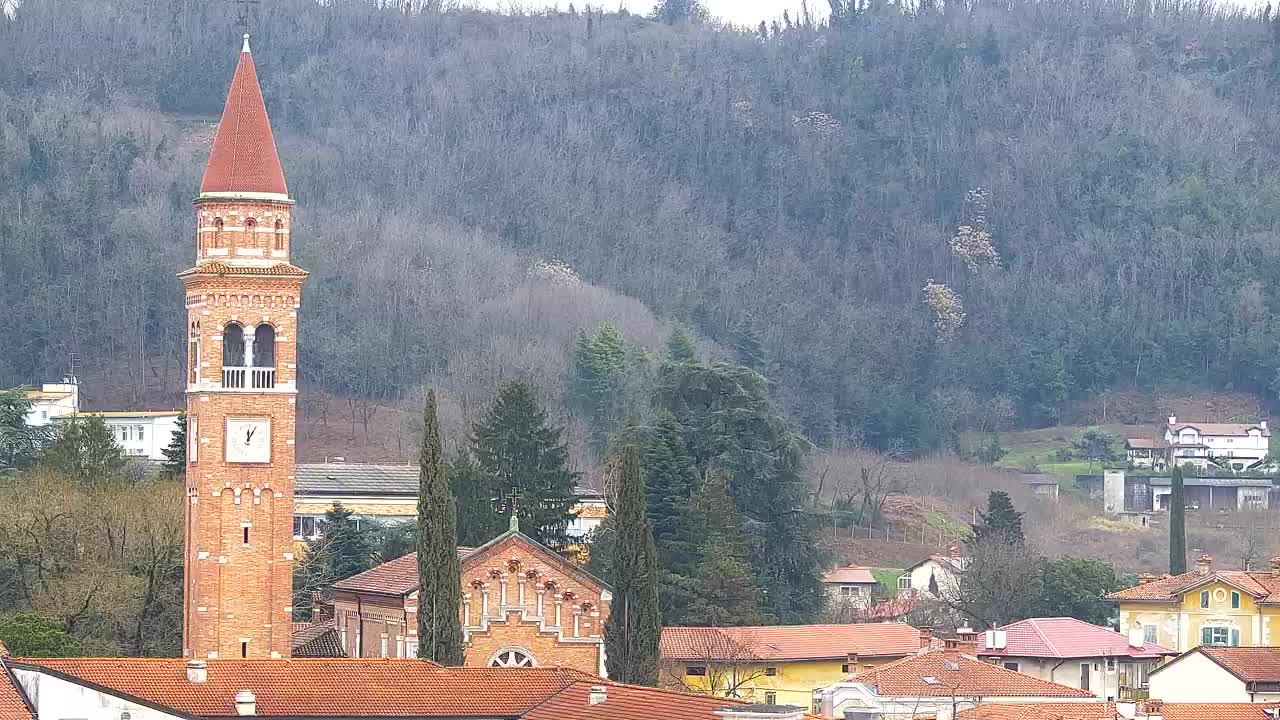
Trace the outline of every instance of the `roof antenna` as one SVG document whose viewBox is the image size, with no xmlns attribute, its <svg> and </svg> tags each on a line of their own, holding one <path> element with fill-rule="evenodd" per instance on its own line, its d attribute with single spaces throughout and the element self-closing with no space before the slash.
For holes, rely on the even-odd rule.
<svg viewBox="0 0 1280 720">
<path fill-rule="evenodd" d="M 260 0 L 233 0 L 236 6 L 237 12 L 237 18 L 234 26 L 245 31 L 246 31 L 246 42 L 244 52 L 248 52 L 247 43 L 247 32 L 249 25 L 250 6 L 256 6 L 260 4 Z"/>
</svg>

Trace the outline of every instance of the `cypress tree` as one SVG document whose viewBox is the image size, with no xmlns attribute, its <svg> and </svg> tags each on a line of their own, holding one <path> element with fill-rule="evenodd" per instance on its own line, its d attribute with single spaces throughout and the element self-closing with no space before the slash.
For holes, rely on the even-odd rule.
<svg viewBox="0 0 1280 720">
<path fill-rule="evenodd" d="M 449 666 L 461 666 L 464 660 L 462 631 L 460 619 L 461 578 L 457 547 L 456 509 L 444 462 L 437 415 L 435 393 L 432 389 L 427 396 L 424 414 L 424 435 L 420 459 L 420 483 L 418 505 L 418 526 L 417 559 L 419 576 L 418 623 L 418 656 Z"/>
<path fill-rule="evenodd" d="M 1174 575 L 1186 573 L 1185 503 L 1183 471 L 1176 465 L 1172 471 L 1169 516 L 1169 572 Z"/>
<path fill-rule="evenodd" d="M 619 467 L 619 484 L 613 521 L 614 537 L 611 568 L 614 590 L 611 611 L 604 628 L 608 674 L 610 678 L 621 682 L 652 686 L 657 685 L 659 640 L 661 627 L 658 600 L 658 569 L 652 529 L 645 511 L 645 487 L 637 449 L 632 445 L 623 450 Z"/>
</svg>

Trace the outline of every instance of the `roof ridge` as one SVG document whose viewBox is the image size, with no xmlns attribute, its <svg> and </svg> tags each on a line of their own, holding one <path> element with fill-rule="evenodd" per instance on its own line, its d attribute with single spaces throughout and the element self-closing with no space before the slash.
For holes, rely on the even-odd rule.
<svg viewBox="0 0 1280 720">
<path fill-rule="evenodd" d="M 1062 657 L 1062 654 L 1055 643 L 1050 640 L 1047 635 L 1039 626 L 1038 619 L 1033 618 L 1028 620 L 1036 633 L 1050 650 L 1051 650 L 1055 657 Z"/>
</svg>

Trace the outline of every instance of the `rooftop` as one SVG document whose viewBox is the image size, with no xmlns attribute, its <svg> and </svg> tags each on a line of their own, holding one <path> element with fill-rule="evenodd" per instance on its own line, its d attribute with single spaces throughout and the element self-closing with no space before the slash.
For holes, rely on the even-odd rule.
<svg viewBox="0 0 1280 720">
<path fill-rule="evenodd" d="M 1126 635 L 1070 617 L 1025 619 L 999 628 L 1007 633 L 1004 648 L 987 647 L 988 633 L 979 634 L 977 655 L 984 656 L 1057 658 L 1078 658 L 1116 656 L 1139 658 L 1154 658 L 1177 653 L 1152 643 L 1145 643 L 1140 647 L 1131 646 Z"/>
<path fill-rule="evenodd" d="M 282 169 L 246 35 L 200 187 L 200 195 L 212 193 L 243 194 L 268 194 L 287 200 L 287 189 Z"/>
<path fill-rule="evenodd" d="M 851 677 L 846 681 L 872 686 L 881 697 L 948 697 L 957 696 L 1079 698 L 1095 698 L 1090 692 L 1047 681 L 1004 668 L 952 650 L 934 650 L 898 660 Z"/>
<path fill-rule="evenodd" d="M 1156 672 L 1170 666 L 1191 654 L 1200 653 L 1222 667 L 1243 682 L 1271 684 L 1280 683 L 1280 647 L 1221 647 L 1201 645 L 1158 669 Z"/>
<path fill-rule="evenodd" d="M 832 584 L 877 584 L 871 568 L 859 566 L 847 566 L 833 569 L 824 574 L 821 582 Z"/>
<path fill-rule="evenodd" d="M 393 595 L 407 595 L 418 589 L 418 568 L 415 552 L 387 562 L 353 576 L 334 583 L 333 589 L 357 592 L 366 592 Z M 472 552 L 474 548 L 458 547 L 457 551 L 460 559 L 465 557 Z"/>
<path fill-rule="evenodd" d="M 1280 602 L 1280 575 L 1273 571 L 1213 571 L 1210 566 L 1204 571 L 1200 568 L 1182 574 L 1165 577 L 1136 585 L 1107 595 L 1106 599 L 1116 601 L 1174 602 L 1185 593 L 1202 585 L 1219 582 L 1238 589 L 1252 596 L 1257 602 L 1264 603 Z"/>
<path fill-rule="evenodd" d="M 296 495 L 366 496 L 393 496 L 416 497 L 419 487 L 419 467 L 416 463 L 402 464 L 381 464 L 337 462 L 297 463 L 296 468 Z M 576 491 L 580 500 L 586 502 L 604 500 L 598 492 L 580 486 Z M 582 517 L 594 517 L 583 513 Z"/>
<path fill-rule="evenodd" d="M 291 642 L 291 655 L 295 658 L 341 658 L 347 656 L 335 627 L 335 623 L 331 620 L 326 622 L 314 623 L 293 623 Z"/>
<path fill-rule="evenodd" d="M 1070 703 L 1037 703 L 983 704 L 977 707 L 964 709 L 956 713 L 957 720 L 1113 720 L 1117 717 L 1115 703 L 1093 702 L 1072 702 Z"/>
<path fill-rule="evenodd" d="M 1175 435 L 1184 429 L 1193 429 L 1202 435 L 1225 436 L 1247 436 L 1252 429 L 1258 431 L 1264 436 L 1269 436 L 1270 432 L 1265 422 L 1255 423 L 1227 423 L 1179 421 L 1175 418 L 1170 418 L 1167 429 Z M 1175 437 L 1174 444 L 1178 444 Z"/>
<path fill-rule="evenodd" d="M 859 624 L 733 627 L 667 627 L 662 630 L 659 655 L 665 660 L 696 661 L 742 659 L 775 660 L 836 659 L 856 655 L 868 657 L 902 656 L 916 652 L 920 647 L 920 631 L 906 623 L 868 623 Z"/>
</svg>

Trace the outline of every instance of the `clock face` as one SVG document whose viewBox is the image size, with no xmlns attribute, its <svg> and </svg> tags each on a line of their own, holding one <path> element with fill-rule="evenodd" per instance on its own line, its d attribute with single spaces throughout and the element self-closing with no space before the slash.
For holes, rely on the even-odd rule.
<svg viewBox="0 0 1280 720">
<path fill-rule="evenodd" d="M 225 457 L 227 463 L 270 463 L 270 418 L 227 418 L 226 425 Z"/>
</svg>

